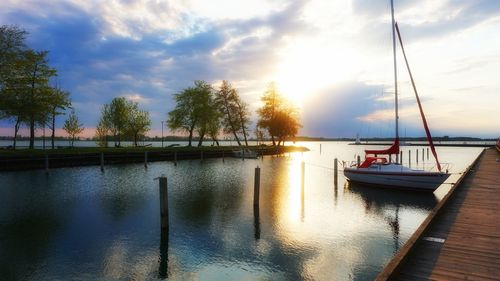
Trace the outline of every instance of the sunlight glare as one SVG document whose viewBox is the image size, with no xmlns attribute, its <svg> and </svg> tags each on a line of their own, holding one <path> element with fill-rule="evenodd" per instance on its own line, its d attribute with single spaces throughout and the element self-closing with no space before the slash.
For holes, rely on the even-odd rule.
<svg viewBox="0 0 500 281">
<path fill-rule="evenodd" d="M 341 46 L 331 47 L 334 42 L 322 42 L 318 41 L 313 38 L 305 40 L 303 38 L 300 40 L 290 41 L 288 45 L 280 53 L 281 60 L 276 75 L 276 83 L 282 94 L 290 99 L 296 106 L 300 106 L 309 96 L 314 94 L 320 90 L 324 89 L 349 78 L 352 72 L 356 70 L 357 64 L 349 59 L 353 57 L 349 49 L 339 47 Z"/>
</svg>

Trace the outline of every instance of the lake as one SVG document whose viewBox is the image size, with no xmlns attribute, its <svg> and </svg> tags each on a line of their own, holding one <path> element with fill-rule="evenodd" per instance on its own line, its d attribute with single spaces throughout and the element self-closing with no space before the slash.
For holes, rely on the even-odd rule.
<svg viewBox="0 0 500 281">
<path fill-rule="evenodd" d="M 335 142 L 305 142 L 297 144 L 309 147 L 311 152 L 244 160 L 231 158 L 179 161 L 177 167 L 171 162 L 153 162 L 146 170 L 142 164 L 108 165 L 103 174 L 98 166 L 53 169 L 47 176 L 43 170 L 0 173 L 0 275 L 7 280 L 180 280 L 373 280 L 384 266 L 415 231 L 431 210 L 465 169 L 481 153 L 481 148 L 437 147 L 441 162 L 453 164 L 447 168 L 453 175 L 434 194 L 394 191 L 348 184 L 340 171 L 337 187 L 333 179 L 333 159 L 351 161 L 367 147 Z M 158 182 L 155 178 L 164 174 L 168 179 L 170 231 L 162 233 L 160 227 Z M 254 168 L 261 167 L 260 209 L 253 210 Z M 415 150 L 423 147 L 403 147 L 404 155 L 403 162 L 407 161 L 407 150 L 412 149 L 412 167 L 433 167 L 433 159 L 415 162 Z M 301 186 L 301 162 L 305 163 L 304 187 Z"/>
</svg>

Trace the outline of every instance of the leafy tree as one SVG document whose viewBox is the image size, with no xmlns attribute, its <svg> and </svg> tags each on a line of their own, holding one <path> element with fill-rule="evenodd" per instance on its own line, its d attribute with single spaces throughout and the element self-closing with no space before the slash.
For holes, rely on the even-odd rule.
<svg viewBox="0 0 500 281">
<path fill-rule="evenodd" d="M 215 94 L 215 101 L 220 110 L 223 114 L 223 118 L 222 120 L 225 132 L 233 135 L 239 146 L 242 146 L 238 136 L 238 132 L 240 129 L 241 124 L 237 119 L 237 108 L 233 101 L 234 101 L 234 96 L 237 96 L 236 88 L 235 90 L 227 80 L 223 80 L 221 85 L 219 89 Z"/>
<path fill-rule="evenodd" d="M 69 92 L 64 91 L 56 87 L 57 88 L 52 88 L 49 94 L 49 105 L 50 109 L 49 114 L 49 127 L 51 130 L 51 143 L 52 149 L 54 149 L 55 129 L 55 124 L 56 116 L 63 115 L 65 110 L 71 106 L 71 102 L 69 96 Z"/>
<path fill-rule="evenodd" d="M 298 129 L 301 127 L 298 116 L 297 109 L 287 102 L 276 89 L 275 84 L 271 83 L 261 99 L 264 103 L 262 107 L 257 111 L 259 115 L 258 126 L 259 128 L 266 129 L 270 136 L 274 145 L 276 145 L 276 139 L 278 139 L 278 146 L 285 141 L 287 137 L 293 137 L 298 133 Z"/>
<path fill-rule="evenodd" d="M 198 80 L 194 82 L 194 87 L 189 87 L 174 95 L 174 98 L 176 102 L 176 107 L 168 113 L 167 125 L 172 131 L 181 130 L 189 133 L 188 141 L 189 140 L 188 146 L 192 146 L 193 134 L 198 125 L 198 131 L 200 131 L 204 128 L 200 124 L 207 115 L 206 111 L 210 106 L 210 101 L 212 98 L 212 87 L 204 81 Z"/>
<path fill-rule="evenodd" d="M 56 70 L 50 67 L 46 57 L 48 53 L 47 51 L 37 51 L 29 50 L 24 52 L 23 59 L 18 62 L 22 71 L 20 90 L 27 97 L 24 104 L 23 112 L 27 114 L 26 118 L 30 131 L 30 140 L 29 147 L 34 148 L 35 126 L 38 124 L 44 124 L 50 111 L 50 94 L 51 90 L 48 84 L 50 78 L 56 75 Z"/>
<path fill-rule="evenodd" d="M 15 26 L 2 25 L 0 28 L 0 119 L 7 118 L 15 122 L 14 129 L 14 140 L 13 147 L 16 148 L 16 142 L 19 129 L 22 123 L 26 121 L 24 97 L 20 88 L 19 82 L 21 73 L 19 61 L 22 57 L 23 53 L 26 48 L 25 39 L 27 32 Z"/>
<path fill-rule="evenodd" d="M 201 117 L 198 123 L 196 126 L 196 130 L 198 134 L 199 138 L 198 146 L 202 146 L 205 135 L 209 135 L 212 139 L 218 143 L 217 138 L 221 125 L 221 114 L 210 95 L 209 98 L 204 104 L 200 105 L 200 109 L 203 113 L 202 119 Z"/>
<path fill-rule="evenodd" d="M 0 91 L 4 88 L 6 82 L 16 76 L 17 73 L 12 71 L 12 69 L 17 61 L 21 56 L 22 52 L 26 49 L 25 40 L 27 33 L 26 31 L 20 29 L 16 26 L 2 25 L 0 28 Z"/>
<path fill-rule="evenodd" d="M 113 99 L 111 103 L 103 105 L 99 122 L 96 129 L 96 137 L 98 140 L 98 145 L 101 146 L 107 147 L 107 140 L 108 134 L 112 134 L 115 141 L 115 146 L 120 146 L 123 138 L 129 137 L 133 139 L 135 147 L 137 146 L 137 142 L 140 137 L 150 130 L 151 122 L 148 112 L 139 109 L 138 102 L 128 101 L 123 97 L 118 97 Z"/>
<path fill-rule="evenodd" d="M 77 136 L 84 130 L 83 125 L 84 124 L 79 123 L 79 119 L 76 115 L 74 110 L 72 110 L 68 118 L 64 123 L 63 128 L 67 133 L 70 137 L 71 141 L 70 142 L 71 147 L 75 146 L 74 145 L 74 142 Z"/>
<path fill-rule="evenodd" d="M 151 120 L 149 116 L 149 112 L 142 110 L 138 110 L 138 103 L 129 104 L 129 117 L 126 124 L 126 129 L 127 135 L 133 136 L 134 146 L 137 146 L 139 137 L 144 136 L 146 132 L 150 130 Z"/>
</svg>

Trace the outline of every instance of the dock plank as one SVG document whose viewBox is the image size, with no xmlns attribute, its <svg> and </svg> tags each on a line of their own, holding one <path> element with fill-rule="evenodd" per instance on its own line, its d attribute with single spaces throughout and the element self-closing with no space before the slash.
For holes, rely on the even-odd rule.
<svg viewBox="0 0 500 281">
<path fill-rule="evenodd" d="M 500 155 L 493 149 L 488 149 L 482 155 L 457 186 L 453 190 L 448 199 L 431 220 L 414 243 L 404 255 L 396 255 L 398 261 L 392 261 L 391 268 L 382 272 L 376 280 L 500 280 L 500 163 L 495 161 Z M 433 237 L 445 239 L 444 243 L 440 243 L 422 240 L 423 237 Z"/>
</svg>

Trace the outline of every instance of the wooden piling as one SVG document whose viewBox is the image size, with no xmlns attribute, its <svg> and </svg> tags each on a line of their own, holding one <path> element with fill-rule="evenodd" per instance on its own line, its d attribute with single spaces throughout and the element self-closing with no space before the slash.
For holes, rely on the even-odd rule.
<svg viewBox="0 0 500 281">
<path fill-rule="evenodd" d="M 104 154 L 102 153 L 100 153 L 100 162 L 101 172 L 104 172 Z"/>
<path fill-rule="evenodd" d="M 336 157 L 334 160 L 334 183 L 335 187 L 337 187 L 338 181 L 338 160 Z"/>
<path fill-rule="evenodd" d="M 222 152 L 222 162 L 224 163 L 225 162 L 224 157 L 224 149 Z"/>
<path fill-rule="evenodd" d="M 360 164 L 360 157 L 361 156 L 357 155 L 357 165 L 359 168 Z"/>
<path fill-rule="evenodd" d="M 177 166 L 177 151 L 175 151 L 174 154 L 174 166 Z"/>
<path fill-rule="evenodd" d="M 254 182 L 254 200 L 253 205 L 255 206 L 259 206 L 260 194 L 260 169 L 258 166 L 255 169 Z"/>
<path fill-rule="evenodd" d="M 411 167 L 411 150 L 408 150 L 408 166 Z"/>
<path fill-rule="evenodd" d="M 429 148 L 427 148 L 427 160 L 429 160 Z"/>
<path fill-rule="evenodd" d="M 400 151 L 400 157 L 399 162 L 402 166 L 403 160 L 403 151 Z"/>
<path fill-rule="evenodd" d="M 426 161 L 425 160 L 424 156 L 425 156 L 424 150 L 426 149 L 424 148 L 422 148 L 422 162 Z"/>
<path fill-rule="evenodd" d="M 419 150 L 417 148 L 416 150 L 416 162 L 418 165 L 419 157 L 419 152 L 418 154 Z"/>
<path fill-rule="evenodd" d="M 147 168 L 148 159 L 148 155 L 146 150 L 144 153 L 144 167 Z"/>
<path fill-rule="evenodd" d="M 161 176 L 163 177 L 159 177 L 159 186 L 160 206 L 161 228 L 164 229 L 168 230 L 169 228 L 169 222 L 168 201 L 168 192 L 167 177 Z"/>
</svg>

